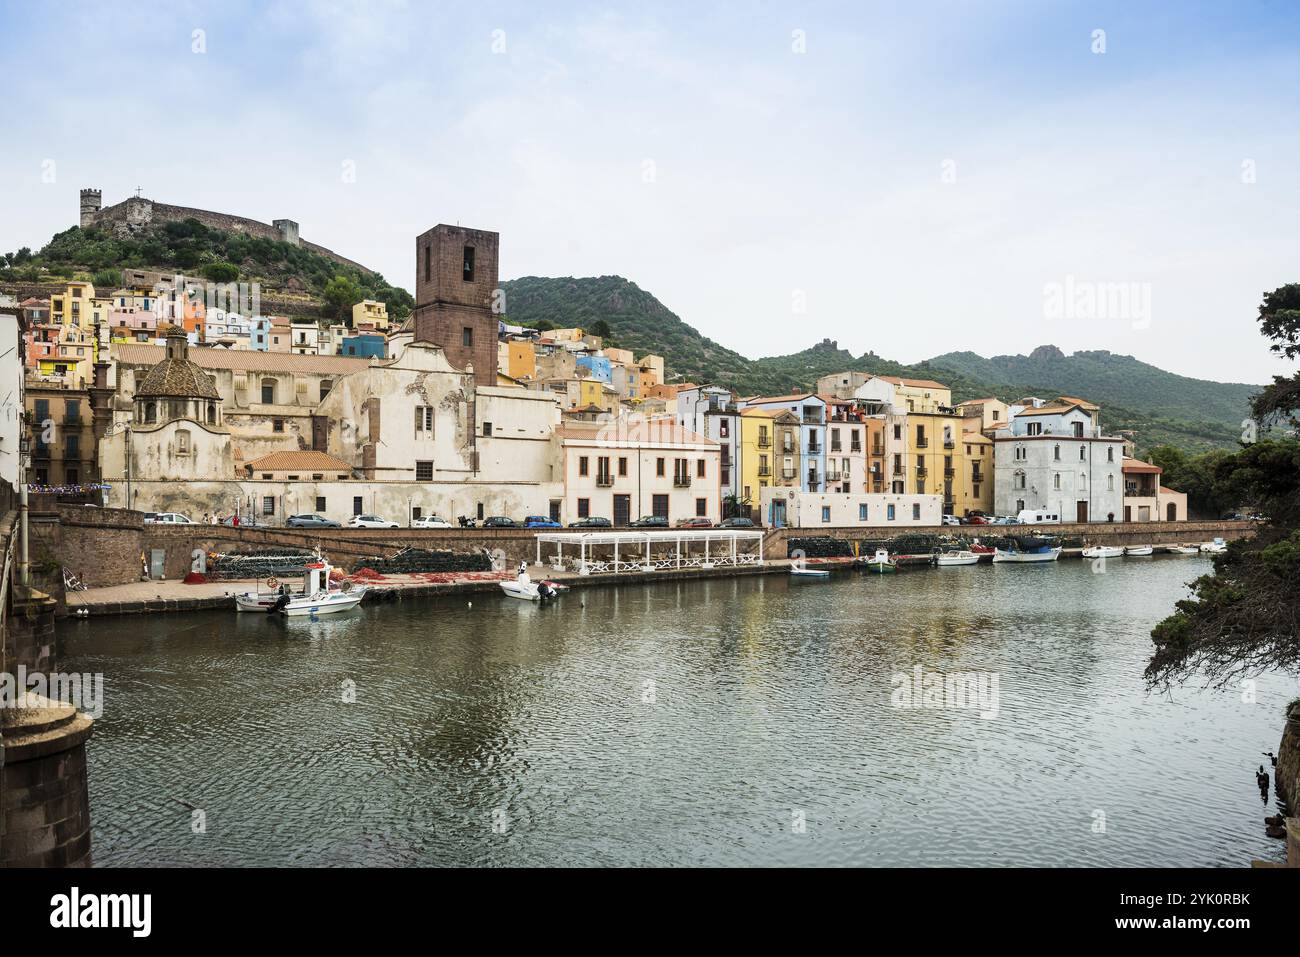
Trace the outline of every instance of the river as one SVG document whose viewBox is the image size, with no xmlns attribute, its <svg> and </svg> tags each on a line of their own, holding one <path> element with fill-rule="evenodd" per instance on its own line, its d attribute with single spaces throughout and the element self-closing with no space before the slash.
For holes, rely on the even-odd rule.
<svg viewBox="0 0 1300 957">
<path fill-rule="evenodd" d="M 1163 696 L 1147 694 L 1140 676 L 1150 649 L 1148 631 L 1210 564 L 1199 556 L 1111 560 L 1100 575 L 1086 562 L 918 570 L 877 578 L 849 572 L 822 584 L 772 576 L 577 590 L 545 607 L 489 595 L 375 605 L 316 621 L 219 612 L 69 621 L 62 625 L 66 670 L 104 673 L 105 707 L 88 748 L 95 858 L 98 865 L 915 865 L 1246 866 L 1252 858 L 1282 860 L 1282 845 L 1265 837 L 1254 769 L 1278 743 L 1285 704 L 1300 693 L 1293 679 L 1264 675 L 1248 703 L 1241 689 L 1214 692 L 1190 685 Z M 984 707 L 900 707 L 901 678 L 979 675 Z"/>
</svg>

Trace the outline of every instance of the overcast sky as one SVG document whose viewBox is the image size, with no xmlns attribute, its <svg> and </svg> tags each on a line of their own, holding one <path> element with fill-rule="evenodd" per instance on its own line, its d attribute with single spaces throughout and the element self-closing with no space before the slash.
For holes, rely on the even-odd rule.
<svg viewBox="0 0 1300 957">
<path fill-rule="evenodd" d="M 710 337 L 751 357 L 798 351 L 828 336 L 850 349 L 911 362 L 951 350 L 1017 354 L 1050 341 L 1065 350 L 1111 349 L 1193 377 L 1257 383 L 1289 369 L 1271 356 L 1254 320 L 1262 292 L 1300 278 L 1298 135 L 1300 12 L 1287 3 L 715 4 L 423 3 L 419 2 L 0 3 L 0 70 L 7 137 L 0 153 L 0 251 L 39 245 L 76 222 L 79 187 L 100 186 L 108 206 L 137 189 L 160 201 L 301 224 L 302 234 L 413 288 L 415 234 L 441 221 L 500 231 L 503 277 L 624 275 Z"/>
</svg>

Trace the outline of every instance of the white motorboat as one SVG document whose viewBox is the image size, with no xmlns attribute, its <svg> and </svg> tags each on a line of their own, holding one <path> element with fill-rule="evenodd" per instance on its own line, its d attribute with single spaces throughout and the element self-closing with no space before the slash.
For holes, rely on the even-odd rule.
<svg viewBox="0 0 1300 957">
<path fill-rule="evenodd" d="M 1140 545 L 1138 546 L 1129 546 L 1124 549 L 1125 556 L 1132 557 L 1140 557 L 1153 555 L 1154 549 L 1152 545 Z"/>
<path fill-rule="evenodd" d="M 1031 563 L 1057 561 L 1063 548 L 1058 547 L 1047 547 L 1040 550 L 1034 550 L 1022 551 L 1018 549 L 1007 549 L 997 548 L 993 559 L 994 563 Z"/>
<path fill-rule="evenodd" d="M 1084 559 L 1105 559 L 1122 557 L 1125 552 L 1124 548 L 1117 546 L 1111 546 L 1095 545 L 1083 549 L 1081 554 Z"/>
<path fill-rule="evenodd" d="M 870 571 L 879 574 L 895 573 L 897 565 L 896 560 L 890 557 L 887 550 L 883 548 L 878 548 L 872 557 L 864 562 L 864 566 Z"/>
<path fill-rule="evenodd" d="M 939 567 L 973 565 L 979 563 L 980 555 L 968 550 L 954 550 L 946 552 L 940 552 L 935 555 L 934 563 Z"/>
<path fill-rule="evenodd" d="M 795 565 L 790 567 L 790 575 L 795 578 L 808 579 L 828 579 L 830 576 L 830 570 L 811 568 L 799 565 Z"/>
<path fill-rule="evenodd" d="M 548 581 L 533 582 L 522 567 L 517 579 L 501 581 L 500 586 L 504 593 L 510 597 L 528 601 L 541 601 L 553 599 L 558 596 L 560 590 L 567 590 L 567 587 Z"/>
<path fill-rule="evenodd" d="M 1167 546 L 1167 551 L 1172 554 L 1185 555 L 1192 555 L 1199 554 L 1200 548 L 1195 545 L 1176 545 Z"/>
<path fill-rule="evenodd" d="M 1203 553 L 1221 553 L 1227 551 L 1227 546 L 1224 540 L 1217 536 L 1213 541 L 1200 544 L 1199 551 Z"/>
<path fill-rule="evenodd" d="M 302 587 L 295 591 L 284 585 L 269 593 L 247 592 L 235 596 L 238 611 L 257 611 L 295 616 L 330 614 L 349 610 L 360 604 L 366 592 L 366 587 L 346 582 L 338 587 L 332 587 L 331 580 L 332 565 L 318 555 L 318 560 L 306 565 Z M 274 589 L 278 584 L 272 578 L 267 584 Z"/>
</svg>

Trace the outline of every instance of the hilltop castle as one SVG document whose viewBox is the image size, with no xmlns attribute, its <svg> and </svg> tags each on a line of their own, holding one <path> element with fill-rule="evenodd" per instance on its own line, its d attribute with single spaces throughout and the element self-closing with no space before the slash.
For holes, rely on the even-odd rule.
<svg viewBox="0 0 1300 957">
<path fill-rule="evenodd" d="M 298 222 L 288 219 L 276 219 L 270 225 L 252 219 L 204 210 L 159 203 L 144 197 L 132 196 L 113 206 L 102 208 L 102 191 L 96 188 L 82 188 L 80 192 L 80 225 L 82 229 L 97 226 L 109 229 L 119 237 L 128 237 L 152 225 L 194 219 L 211 228 L 284 242 L 311 250 L 344 265 L 371 272 L 367 267 L 341 256 L 326 248 L 300 238 Z"/>
</svg>

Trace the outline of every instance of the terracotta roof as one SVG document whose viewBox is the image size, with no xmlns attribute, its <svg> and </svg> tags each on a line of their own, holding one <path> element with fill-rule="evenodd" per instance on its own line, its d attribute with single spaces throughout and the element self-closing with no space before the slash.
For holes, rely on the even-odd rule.
<svg viewBox="0 0 1300 957">
<path fill-rule="evenodd" d="M 194 347 L 189 352 L 189 360 L 205 369 L 230 369 L 238 371 L 346 374 L 367 368 L 372 364 L 367 357 L 306 355 L 241 349 L 216 349 L 208 347 Z M 111 354 L 119 363 L 131 365 L 155 365 L 165 358 L 165 346 L 139 343 L 111 343 Z"/>
<path fill-rule="evenodd" d="M 980 444 L 993 444 L 993 440 L 988 438 L 979 432 L 974 430 L 963 431 L 962 442 Z"/>
<path fill-rule="evenodd" d="M 1159 488 L 1159 493 L 1163 495 L 1182 495 L 1186 494 L 1161 485 Z"/>
<path fill-rule="evenodd" d="M 946 390 L 950 387 L 946 385 L 932 380 L 912 379 L 895 376 L 882 375 L 872 377 L 898 385 Z"/>
<path fill-rule="evenodd" d="M 1051 403 L 1038 408 L 1027 408 L 1018 413 L 1016 417 L 1039 415 L 1058 415 L 1063 414 L 1075 408 L 1080 408 L 1076 405 L 1059 405 Z"/>
<path fill-rule="evenodd" d="M 1122 472 L 1160 474 L 1163 470 L 1158 466 L 1139 460 L 1131 458 L 1124 458 L 1122 465 Z"/>
<path fill-rule="evenodd" d="M 136 396 L 148 396 L 220 399 L 220 395 L 211 376 L 207 374 L 195 363 L 185 358 L 165 358 L 150 369 L 136 389 Z"/>
<path fill-rule="evenodd" d="M 1087 410 L 1099 410 L 1099 406 L 1081 398 L 1069 396 L 1059 396 L 1056 402 L 1060 402 L 1079 406 Z"/>
<path fill-rule="evenodd" d="M 324 452 L 304 450 L 306 451 L 283 451 L 271 453 L 245 463 L 245 467 L 253 471 L 271 471 L 300 470 L 306 472 L 339 472 L 350 473 L 353 468 L 350 464 Z"/>
</svg>

